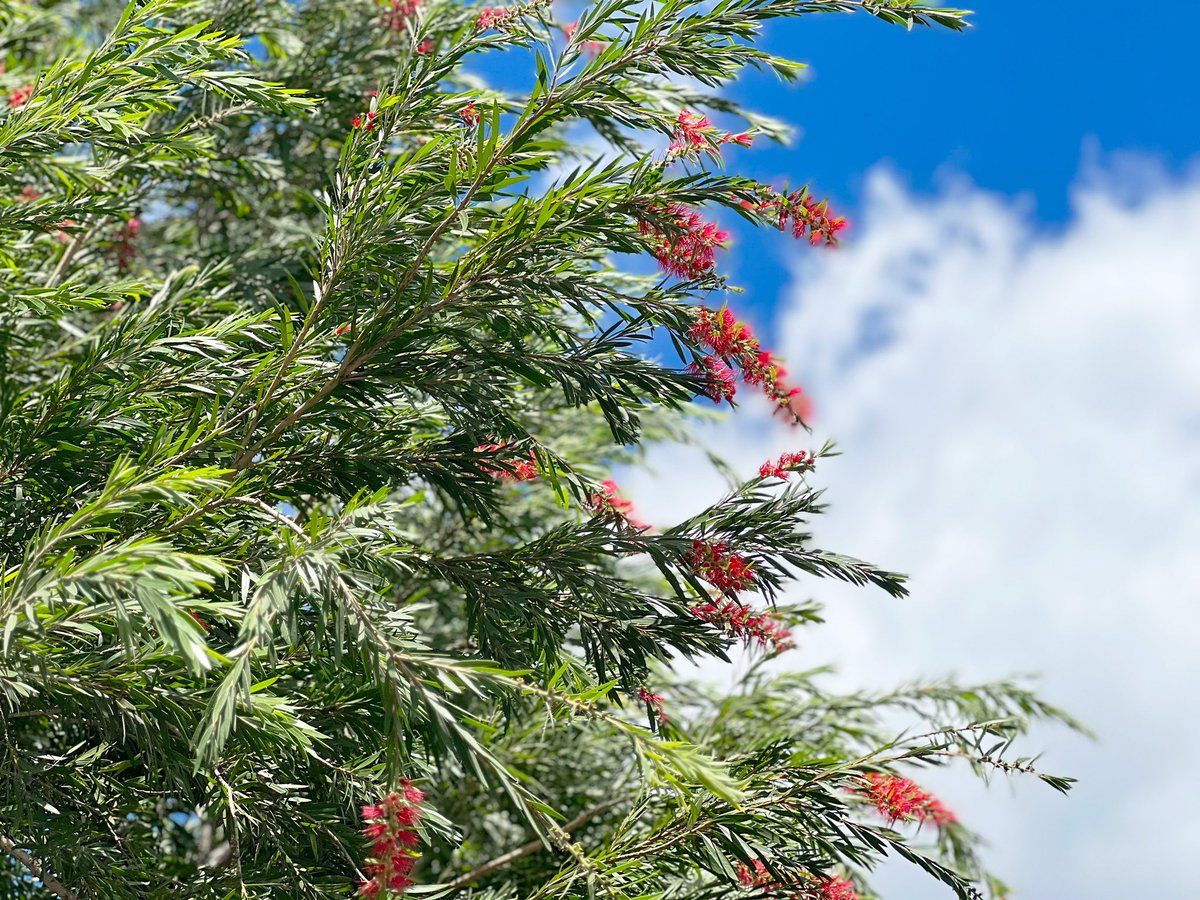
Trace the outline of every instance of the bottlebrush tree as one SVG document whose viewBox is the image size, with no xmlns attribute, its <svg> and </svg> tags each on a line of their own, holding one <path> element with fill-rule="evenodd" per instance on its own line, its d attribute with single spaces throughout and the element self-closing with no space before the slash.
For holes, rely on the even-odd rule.
<svg viewBox="0 0 1200 900">
<path fill-rule="evenodd" d="M 611 478 L 649 442 L 685 435 L 693 401 L 731 400 L 737 387 L 765 392 L 792 428 L 802 423 L 805 399 L 730 308 L 719 257 L 734 219 L 833 244 L 845 222 L 808 190 L 777 189 L 733 174 L 743 146 L 784 136 L 782 124 L 737 107 L 719 89 L 749 66 L 793 79 L 799 68 L 754 44 L 768 20 L 855 11 L 895 24 L 963 28 L 965 14 L 902 0 L 605 0 L 583 8 L 532 2 L 487 8 L 448 0 L 133 0 L 5 1 L 0 16 L 0 550 L 0 893 L 63 898 L 437 896 L 552 898 L 870 897 L 870 872 L 888 855 L 910 861 L 962 899 L 1005 893 L 979 862 L 974 834 L 920 784 L 919 767 L 956 762 L 980 772 L 1029 773 L 1065 790 L 1012 748 L 1035 719 L 1070 720 L 1017 685 L 926 684 L 883 695 L 834 695 L 809 673 L 794 634 L 819 620 L 816 604 L 782 602 L 786 582 L 831 577 L 904 595 L 903 577 L 814 546 L 804 523 L 821 509 L 810 479 L 826 451 L 798 447 L 684 522 L 647 527 Z M 731 693 L 676 673 L 678 661 L 724 661 L 747 652 L 758 659 Z"/>
</svg>

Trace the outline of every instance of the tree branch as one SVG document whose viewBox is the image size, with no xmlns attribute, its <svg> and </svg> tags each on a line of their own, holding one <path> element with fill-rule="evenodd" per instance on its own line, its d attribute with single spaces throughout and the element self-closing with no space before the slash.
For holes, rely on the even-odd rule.
<svg viewBox="0 0 1200 900">
<path fill-rule="evenodd" d="M 0 849 L 23 864 L 35 878 L 39 880 L 46 889 L 64 900 L 79 900 L 78 895 L 63 885 L 45 870 L 43 866 L 32 855 L 18 847 L 5 834 L 0 834 Z"/>
<path fill-rule="evenodd" d="M 507 866 L 518 860 L 536 852 L 545 845 L 542 841 L 535 839 L 513 850 L 494 858 L 478 868 L 444 885 L 444 891 L 456 891 L 491 873 Z M 619 804 L 620 800 L 611 800 L 600 804 L 580 814 L 561 828 L 563 834 L 568 835 L 592 819 Z"/>
</svg>

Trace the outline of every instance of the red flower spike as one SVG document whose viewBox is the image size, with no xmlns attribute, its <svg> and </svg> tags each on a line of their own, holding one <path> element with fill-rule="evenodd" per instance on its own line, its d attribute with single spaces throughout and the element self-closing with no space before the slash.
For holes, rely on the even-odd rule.
<svg viewBox="0 0 1200 900">
<path fill-rule="evenodd" d="M 509 469 L 499 468 L 487 465 L 480 465 L 480 470 L 486 474 L 503 480 L 522 481 L 535 480 L 538 476 L 536 459 L 531 450 L 528 459 L 515 460 L 511 458 L 511 447 L 503 445 L 488 443 L 475 448 L 476 452 L 489 452 L 500 453 L 510 458 L 503 459 Z"/>
<path fill-rule="evenodd" d="M 412 785 L 411 781 L 403 780 L 400 784 L 400 791 L 390 793 L 377 805 L 362 806 L 362 816 L 367 822 L 361 832 L 371 843 L 371 859 L 363 868 L 369 879 L 359 885 L 359 895 L 366 897 L 374 897 L 391 892 L 402 892 L 414 884 L 409 876 L 415 864 L 416 855 L 408 848 L 418 846 L 419 837 L 411 828 L 421 817 L 420 801 L 424 800 L 424 793 Z"/>
<path fill-rule="evenodd" d="M 661 712 L 664 701 L 662 696 L 652 692 L 644 687 L 639 687 L 637 694 L 638 699 L 656 711 Z"/>
<path fill-rule="evenodd" d="M 474 101 L 471 101 L 459 112 L 459 116 L 466 124 L 474 126 L 479 124 L 481 117 L 475 106 Z"/>
<path fill-rule="evenodd" d="M 700 364 L 692 363 L 685 369 L 686 373 L 701 377 L 707 382 L 703 392 L 714 402 L 718 404 L 724 400 L 732 400 L 736 393 L 736 376 L 732 369 L 721 359 L 716 356 L 708 356 Z"/>
<path fill-rule="evenodd" d="M 591 507 L 598 515 L 607 516 L 620 520 L 631 527 L 641 530 L 648 530 L 651 526 L 639 520 L 633 516 L 633 506 L 632 502 L 620 496 L 619 487 L 612 480 L 607 480 L 601 483 L 601 490 L 591 496 Z"/>
<path fill-rule="evenodd" d="M 432 38 L 426 38 L 419 43 L 416 49 L 416 53 L 423 55 L 431 53 L 434 49 L 435 45 Z"/>
<path fill-rule="evenodd" d="M 420 6 L 420 0 L 391 0 L 389 10 L 380 18 L 380 25 L 398 33 L 406 32 L 411 20 L 416 14 Z"/>
<path fill-rule="evenodd" d="M 696 160 L 702 152 L 716 159 L 720 158 L 721 152 L 720 148 L 728 143 L 746 147 L 752 146 L 753 136 L 749 131 L 737 134 L 721 131 L 706 116 L 684 109 L 678 114 L 670 145 L 663 160 L 664 166 L 680 158 Z"/>
<path fill-rule="evenodd" d="M 730 309 L 724 308 L 718 311 L 700 307 L 687 333 L 695 342 L 712 350 L 717 358 L 740 369 L 742 379 L 746 384 L 757 387 L 780 408 L 786 409 L 797 423 L 803 421 L 811 409 L 806 400 L 794 400 L 800 393 L 799 388 L 789 388 L 783 381 L 786 371 L 769 351 L 764 351 L 748 325 L 737 320 Z M 731 392 L 722 391 L 721 396 L 732 396 Z M 688 371 L 698 371 L 694 365 Z"/>
<path fill-rule="evenodd" d="M 22 107 L 27 103 L 33 92 L 33 85 L 26 85 L 16 89 L 9 94 L 8 101 L 9 108 L 16 109 Z"/>
<path fill-rule="evenodd" d="M 958 822 L 958 816 L 935 797 L 930 796 L 924 811 L 923 820 L 932 821 L 935 826 L 943 828 Z"/>
<path fill-rule="evenodd" d="M 723 593 L 734 594 L 741 590 L 753 588 L 754 582 L 751 564 L 744 558 L 729 551 L 728 545 L 723 542 L 710 543 L 697 539 L 693 541 L 691 550 L 683 557 L 683 561 L 689 564 L 694 574 L 707 581 Z"/>
<path fill-rule="evenodd" d="M 748 644 L 754 643 L 773 652 L 782 652 L 795 646 L 790 633 L 770 612 L 751 614 L 750 610 L 735 600 L 727 599 L 717 602 L 708 602 L 692 608 L 693 613 L 728 636 L 739 638 Z"/>
<path fill-rule="evenodd" d="M 485 7 L 476 19 L 476 27 L 482 30 L 497 28 L 503 26 L 513 13 L 512 10 L 501 7 Z"/>
<path fill-rule="evenodd" d="M 768 460 L 761 465 L 759 471 L 759 476 L 763 478 L 772 477 L 787 481 L 792 471 L 812 471 L 815 461 L 812 455 L 806 451 L 784 453 L 775 461 Z"/>
<path fill-rule="evenodd" d="M 819 882 L 816 889 L 816 900 L 859 900 L 859 896 L 854 889 L 853 884 L 840 876 L 831 876 Z"/>
<path fill-rule="evenodd" d="M 957 817 L 936 798 L 908 779 L 900 776 L 870 773 L 866 777 L 869 787 L 860 791 L 879 812 L 891 822 L 917 820 L 922 822 L 931 821 L 938 827 L 944 827 L 957 821 Z"/>
<path fill-rule="evenodd" d="M 730 235 L 712 223 L 704 222 L 699 213 L 680 204 L 671 204 L 662 211 L 663 217 L 670 221 L 673 227 L 665 230 L 650 222 L 644 220 L 638 223 L 638 231 L 651 239 L 651 252 L 665 272 L 680 278 L 697 279 L 711 272 L 715 264 L 715 249 L 727 241 Z"/>
<path fill-rule="evenodd" d="M 744 887 L 749 888 L 773 884 L 774 880 L 764 864 L 759 860 L 755 860 L 753 871 L 743 863 L 739 863 L 738 870 L 738 879 Z"/>
</svg>

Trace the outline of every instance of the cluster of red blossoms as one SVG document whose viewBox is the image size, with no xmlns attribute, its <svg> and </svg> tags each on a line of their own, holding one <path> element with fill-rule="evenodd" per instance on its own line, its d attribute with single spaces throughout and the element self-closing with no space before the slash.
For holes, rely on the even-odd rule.
<svg viewBox="0 0 1200 900">
<path fill-rule="evenodd" d="M 804 421 L 811 409 L 800 388 L 787 386 L 784 381 L 787 372 L 770 352 L 763 349 L 747 324 L 738 321 L 730 309 L 726 307 L 718 311 L 701 308 L 687 334 L 693 339 L 713 352 L 699 364 L 692 364 L 687 371 L 706 376 L 707 395 L 716 402 L 732 398 L 736 392 L 735 379 L 731 364 L 740 368 L 742 380 L 748 385 L 757 387 L 781 409 L 786 409 L 796 421 Z"/>
<path fill-rule="evenodd" d="M 707 581 L 723 593 L 735 594 L 739 591 L 753 588 L 754 582 L 751 563 L 741 556 L 731 552 L 726 542 L 708 543 L 699 539 L 694 539 L 691 548 L 684 556 L 684 560 L 691 568 L 694 574 Z"/>
<path fill-rule="evenodd" d="M 667 717 L 663 711 L 664 699 L 661 695 L 654 693 L 643 687 L 639 687 L 637 694 L 638 699 L 646 705 L 661 722 L 667 722 Z"/>
<path fill-rule="evenodd" d="M 466 124 L 474 126 L 479 124 L 481 117 L 479 113 L 476 109 L 474 101 L 470 101 L 459 113 L 459 116 Z"/>
<path fill-rule="evenodd" d="M 632 502 L 620 496 L 619 489 L 615 482 L 607 480 L 602 482 L 600 492 L 593 494 L 591 501 L 591 507 L 598 514 L 614 517 L 639 530 L 646 530 L 652 527 L 634 517 Z"/>
<path fill-rule="evenodd" d="M 511 18 L 519 13 L 515 9 L 502 7 L 485 7 L 476 18 L 476 27 L 483 30 L 502 27 Z"/>
<path fill-rule="evenodd" d="M 113 249 L 115 253 L 117 269 L 122 273 L 128 272 L 133 259 L 137 253 L 135 242 L 140 232 L 141 224 L 140 219 L 135 217 L 128 220 L 117 232 L 113 241 Z"/>
<path fill-rule="evenodd" d="M 375 130 L 377 114 L 375 111 L 368 111 L 365 116 L 360 114 L 354 116 L 351 123 L 353 128 L 364 130 Z"/>
<path fill-rule="evenodd" d="M 921 822 L 929 821 L 940 828 L 957 822 L 957 816 L 935 797 L 910 780 L 899 776 L 876 773 L 869 773 L 866 777 L 869 787 L 860 791 L 878 811 L 892 822 L 917 820 Z"/>
<path fill-rule="evenodd" d="M 388 892 L 402 892 L 413 885 L 410 875 L 417 856 L 412 849 L 418 845 L 419 838 L 413 828 L 421 818 L 420 804 L 424 799 L 425 794 L 406 779 L 400 782 L 400 791 L 389 794 L 379 805 L 362 806 L 362 817 L 365 823 L 362 832 L 371 842 L 371 860 L 363 870 L 370 877 L 359 885 L 359 895 L 365 897 L 387 896 Z"/>
<path fill-rule="evenodd" d="M 651 238 L 651 252 L 665 272 L 680 278 L 696 279 L 711 272 L 715 264 L 715 249 L 729 240 L 729 233 L 718 228 L 716 224 L 704 221 L 698 212 L 681 204 L 670 204 L 661 211 L 661 217 L 670 224 L 665 228 L 644 219 L 638 223 L 638 233 Z"/>
<path fill-rule="evenodd" d="M 26 85 L 16 89 L 9 94 L 8 101 L 9 108 L 17 109 L 25 105 L 28 101 L 33 92 L 33 85 Z"/>
<path fill-rule="evenodd" d="M 605 41 L 595 40 L 585 40 L 578 45 L 589 57 L 596 57 L 606 48 L 607 44 Z M 574 22 L 562 27 L 562 31 L 568 42 L 573 43 L 574 35 L 578 28 L 578 22 Z"/>
<path fill-rule="evenodd" d="M 817 880 L 800 875 L 801 881 L 797 883 L 798 890 L 783 891 L 783 894 L 797 900 L 858 900 L 859 896 L 855 891 L 851 882 L 839 876 L 834 875 Z M 782 885 L 774 878 L 761 861 L 755 860 L 753 871 L 743 863 L 739 863 L 738 872 L 739 880 L 746 889 L 758 887 L 773 888 L 773 895 L 779 895 Z"/>
<path fill-rule="evenodd" d="M 420 0 L 390 0 L 388 7 L 381 18 L 380 24 L 389 29 L 399 33 L 405 32 L 408 28 L 410 20 L 414 17 L 420 5 Z"/>
<path fill-rule="evenodd" d="M 507 468 L 501 468 L 485 465 L 480 465 L 480 470 L 490 476 L 506 480 L 520 482 L 533 480 L 538 477 L 536 459 L 531 450 L 527 459 L 519 459 L 511 458 L 511 447 L 493 443 L 488 443 L 476 447 L 475 451 L 481 453 L 499 454 L 510 458 L 503 460 Z"/>
<path fill-rule="evenodd" d="M 814 200 L 804 189 L 785 194 L 768 190 L 761 201 L 741 200 L 741 206 L 761 213 L 770 220 L 782 231 L 790 230 L 793 236 L 798 239 L 807 238 L 812 245 L 825 244 L 836 245 L 838 233 L 847 228 L 849 223 L 845 218 L 832 215 L 827 202 Z"/>
<path fill-rule="evenodd" d="M 727 599 L 717 602 L 710 601 L 692 608 L 694 614 L 716 627 L 728 636 L 740 638 L 748 642 L 753 641 L 762 647 L 769 647 L 772 652 L 782 652 L 794 647 L 790 632 L 771 613 L 755 613 L 736 600 Z"/>
<path fill-rule="evenodd" d="M 720 147 L 731 142 L 744 147 L 751 147 L 754 136 L 748 132 L 735 134 L 719 130 L 705 115 L 693 113 L 685 109 L 678 114 L 676 129 L 663 162 L 669 163 L 682 157 L 697 158 L 700 153 L 706 153 L 715 159 L 720 159 Z"/>
<path fill-rule="evenodd" d="M 806 451 L 788 452 L 781 455 L 777 460 L 764 462 L 759 469 L 760 478 L 774 477 L 786 481 L 793 471 L 811 471 L 815 465 L 815 459 L 812 454 Z"/>
</svg>

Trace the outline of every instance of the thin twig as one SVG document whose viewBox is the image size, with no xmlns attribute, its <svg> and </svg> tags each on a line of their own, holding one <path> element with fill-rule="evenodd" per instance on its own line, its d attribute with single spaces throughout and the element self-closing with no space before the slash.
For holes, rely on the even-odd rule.
<svg viewBox="0 0 1200 900">
<path fill-rule="evenodd" d="M 64 900 L 79 900 L 78 895 L 69 889 L 47 872 L 41 863 L 27 852 L 18 847 L 5 834 L 0 834 L 0 849 L 20 862 L 48 890 Z"/>
<path fill-rule="evenodd" d="M 536 839 L 493 859 L 476 869 L 444 885 L 444 891 L 456 891 L 490 874 L 542 849 L 546 845 L 540 840 Z M 559 830 L 566 836 L 592 819 L 619 804 L 620 800 L 609 800 L 578 815 Z"/>
</svg>

